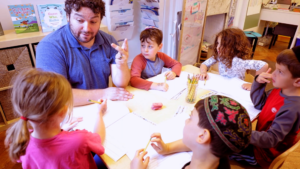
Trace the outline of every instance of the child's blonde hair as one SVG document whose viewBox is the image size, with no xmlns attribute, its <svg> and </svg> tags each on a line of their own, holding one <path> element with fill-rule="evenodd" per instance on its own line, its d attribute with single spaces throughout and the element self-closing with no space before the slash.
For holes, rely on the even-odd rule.
<svg viewBox="0 0 300 169">
<path fill-rule="evenodd" d="M 215 59 L 220 61 L 225 64 L 227 68 L 231 68 L 232 64 L 233 57 L 237 57 L 244 60 L 250 59 L 250 56 L 252 52 L 250 43 L 243 31 L 237 28 L 227 28 L 218 33 L 216 36 L 213 49 L 213 54 Z M 218 42 L 218 38 L 221 37 L 221 43 L 220 45 L 221 57 L 217 50 Z"/>
<path fill-rule="evenodd" d="M 26 118 L 30 121 L 40 124 L 45 123 L 54 115 L 59 112 L 67 106 L 69 107 L 69 112 L 72 111 L 73 103 L 72 89 L 68 81 L 61 75 L 54 73 L 50 72 L 46 72 L 38 69 L 31 69 L 20 72 L 13 80 L 13 86 L 11 95 L 11 99 L 14 111 L 17 116 L 22 116 Z M 8 148 L 9 155 L 12 161 L 16 161 L 20 159 L 21 156 L 25 154 L 26 149 L 29 142 L 30 136 L 27 120 L 20 119 L 10 128 L 6 132 L 5 144 Z M 69 117 L 70 120 L 70 113 L 68 113 Z"/>
</svg>

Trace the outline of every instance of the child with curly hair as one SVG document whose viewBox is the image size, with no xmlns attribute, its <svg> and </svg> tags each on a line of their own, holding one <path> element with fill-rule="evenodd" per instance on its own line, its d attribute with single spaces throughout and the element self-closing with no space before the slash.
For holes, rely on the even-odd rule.
<svg viewBox="0 0 300 169">
<path fill-rule="evenodd" d="M 218 62 L 219 62 L 219 74 L 226 77 L 231 78 L 236 77 L 244 81 L 245 77 L 246 70 L 251 69 L 256 70 L 256 75 L 267 71 L 269 65 L 265 62 L 256 60 L 250 60 L 251 51 L 250 44 L 247 38 L 242 30 L 235 28 L 230 28 L 223 30 L 216 35 L 213 50 L 214 55 L 201 64 L 200 69 L 200 80 L 208 79 L 207 71 L 209 67 Z M 251 90 L 251 84 L 246 83 L 242 85 L 243 89 L 247 90 Z"/>
</svg>

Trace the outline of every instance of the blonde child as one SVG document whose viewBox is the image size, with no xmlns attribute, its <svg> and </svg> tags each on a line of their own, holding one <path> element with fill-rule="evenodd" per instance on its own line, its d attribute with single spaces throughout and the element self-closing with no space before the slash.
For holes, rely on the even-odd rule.
<svg viewBox="0 0 300 169">
<path fill-rule="evenodd" d="M 158 83 L 144 80 L 150 78 L 159 74 L 162 72 L 163 67 L 170 68 L 173 70 L 165 73 L 166 79 L 169 80 L 173 80 L 176 76 L 180 76 L 182 64 L 181 63 L 173 59 L 167 55 L 159 51 L 163 46 L 162 42 L 163 36 L 162 31 L 154 27 L 148 27 L 143 31 L 142 31 L 140 35 L 141 47 L 141 54 L 137 55 L 134 59 L 132 63 L 131 70 L 131 77 L 130 82 L 132 86 L 141 89 L 148 90 L 153 89 L 151 90 L 156 90 L 167 91 L 169 87 L 167 83 L 162 82 Z"/>
<path fill-rule="evenodd" d="M 240 151 L 246 147 L 250 143 L 251 129 L 251 122 L 248 114 L 244 107 L 234 100 L 227 97 L 217 95 L 213 95 L 208 98 L 198 101 L 188 120 L 186 120 L 183 135 L 183 139 L 170 143 L 165 144 L 162 139 L 160 133 L 156 133 L 152 134 L 151 146 L 160 154 L 164 155 L 186 151 L 193 151 L 192 161 L 183 166 L 183 169 L 194 168 L 213 169 L 220 168 L 225 169 L 230 168 L 228 157 L 231 153 Z M 137 151 L 135 157 L 131 163 L 131 169 L 146 169 L 149 162 L 149 157 L 143 159 L 147 152 L 143 152 L 143 149 Z"/>
<path fill-rule="evenodd" d="M 45 169 L 50 168 L 97 168 L 91 152 L 100 155 L 104 153 L 104 149 L 101 143 L 101 139 L 104 140 L 105 132 L 104 122 L 102 117 L 106 110 L 106 100 L 99 107 L 99 112 L 97 117 L 98 121 L 95 127 L 94 134 L 85 130 L 78 130 L 70 132 L 62 130 L 60 124 L 66 117 L 70 119 L 73 104 L 72 91 L 71 87 L 68 81 L 61 75 L 36 69 L 29 69 L 18 74 L 13 83 L 12 96 L 12 103 L 15 112 L 20 118 L 7 132 L 5 143 L 8 148 L 9 155 L 12 161 L 16 161 L 21 162 L 24 169 L 29 168 L 41 168 Z M 33 130 L 28 130 L 30 125 Z"/>
<path fill-rule="evenodd" d="M 200 80 L 209 79 L 207 72 L 210 66 L 211 66 L 219 61 L 219 74 L 226 77 L 231 78 L 235 77 L 244 80 L 245 76 L 246 70 L 251 69 L 256 70 L 256 74 L 259 74 L 268 70 L 268 64 L 262 61 L 254 60 L 249 60 L 251 52 L 250 44 L 247 38 L 242 30 L 235 28 L 229 28 L 224 30 L 217 34 L 215 39 L 213 51 L 214 55 L 201 64 L 200 69 Z M 243 89 L 247 90 L 251 90 L 251 84 L 246 83 L 242 85 Z"/>
</svg>

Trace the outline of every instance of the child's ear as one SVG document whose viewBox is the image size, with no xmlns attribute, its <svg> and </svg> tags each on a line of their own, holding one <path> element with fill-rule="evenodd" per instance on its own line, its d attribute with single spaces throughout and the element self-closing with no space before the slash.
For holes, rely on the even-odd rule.
<svg viewBox="0 0 300 169">
<path fill-rule="evenodd" d="M 211 138 L 209 130 L 205 129 L 203 129 L 197 138 L 197 142 L 200 144 L 206 144 L 210 142 Z"/>
<path fill-rule="evenodd" d="M 68 110 L 68 106 L 66 105 L 65 104 L 64 109 L 63 107 L 59 113 L 59 116 L 65 117 L 66 114 Z"/>
<path fill-rule="evenodd" d="M 69 22 L 70 18 L 70 15 L 67 14 L 66 17 L 67 18 L 67 22 Z"/>
<path fill-rule="evenodd" d="M 159 48 L 159 50 L 161 50 L 163 46 L 163 43 L 162 43 L 158 46 Z"/>
<path fill-rule="evenodd" d="M 294 82 L 294 86 L 300 88 L 300 78 L 296 78 L 296 80 Z"/>
</svg>

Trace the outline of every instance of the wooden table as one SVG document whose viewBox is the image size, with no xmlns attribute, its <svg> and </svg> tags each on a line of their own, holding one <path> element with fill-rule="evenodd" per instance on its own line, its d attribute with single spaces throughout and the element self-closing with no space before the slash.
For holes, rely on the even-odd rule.
<svg viewBox="0 0 300 169">
<path fill-rule="evenodd" d="M 145 105 L 140 105 L 144 103 L 140 102 L 142 96 L 145 101 L 153 101 L 153 99 L 157 99 L 155 101 L 159 102 L 161 98 L 150 98 L 153 96 L 150 96 L 149 91 L 142 90 L 134 88 L 130 86 L 129 85 L 126 89 L 130 92 L 135 93 L 140 95 L 138 96 L 135 95 L 135 97 L 129 101 L 123 102 L 131 112 L 133 112 L 143 107 L 145 107 Z M 127 155 L 125 155 L 120 159 L 116 162 L 107 155 L 105 154 L 101 156 L 102 158 L 107 164 L 111 169 L 129 169 L 130 167 L 130 161 L 131 161 Z M 178 105 L 191 106 L 192 109 L 194 105 L 186 103 L 184 99 L 186 97 L 182 94 L 178 100 L 171 100 L 168 102 L 167 111 L 171 111 L 175 112 L 178 107 Z M 199 68 L 189 65 L 182 67 L 182 71 L 183 71 L 196 74 L 200 72 Z M 175 106 L 170 106 L 170 105 L 174 105 Z"/>
<path fill-rule="evenodd" d="M 107 155 L 105 154 L 100 157 L 107 163 L 107 164 L 110 168 L 111 169 L 130 169 L 130 163 L 131 161 L 127 155 L 125 155 L 120 159 L 116 162 Z M 134 99 L 131 100 L 126 102 L 124 102 L 131 112 L 132 112 L 139 108 L 141 106 L 137 104 L 136 105 L 136 100 Z M 182 68 L 182 71 L 185 71 L 190 73 L 194 73 L 196 74 L 200 72 L 199 68 L 195 67 L 191 65 L 187 65 Z M 147 95 L 148 91 L 136 89 L 136 88 L 129 87 L 125 88 L 130 92 L 138 92 L 145 93 L 145 97 Z M 182 101 L 179 100 L 174 100 L 173 104 L 175 105 Z M 186 106 L 190 105 L 187 103 L 185 103 Z M 175 109 L 178 108 L 174 106 L 173 108 Z M 170 111 L 172 111 L 171 109 Z"/>
</svg>

